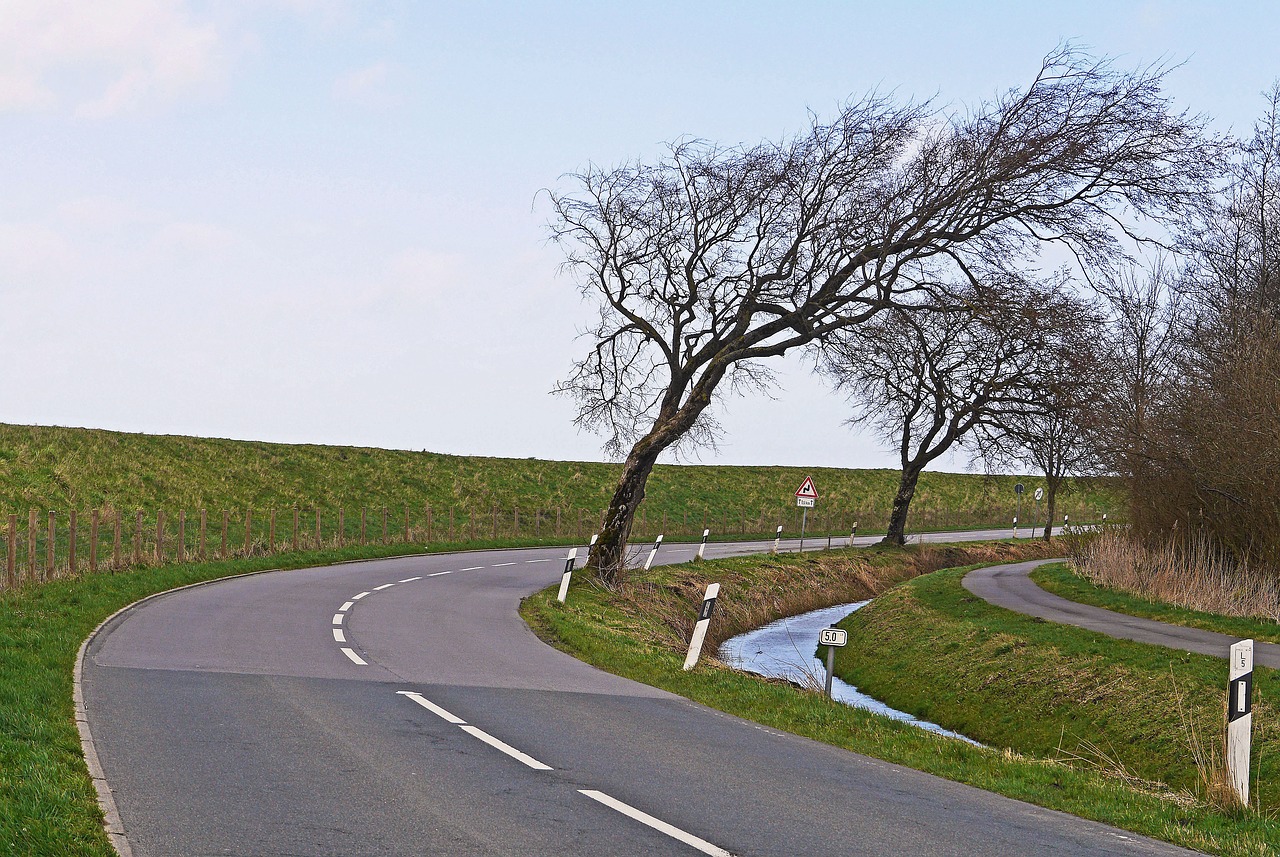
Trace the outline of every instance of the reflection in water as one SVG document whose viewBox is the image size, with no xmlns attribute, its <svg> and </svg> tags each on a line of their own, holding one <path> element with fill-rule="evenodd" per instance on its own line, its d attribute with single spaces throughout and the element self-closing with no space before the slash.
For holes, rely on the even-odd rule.
<svg viewBox="0 0 1280 857">
<path fill-rule="evenodd" d="M 825 608 L 780 620 L 730 639 L 721 646 L 719 657 L 733 667 L 767 677 L 785 679 L 807 687 L 822 688 L 825 677 L 825 663 L 815 656 L 819 632 L 871 602 L 864 601 Z M 970 738 L 892 708 L 860 691 L 837 677 L 833 677 L 832 695 L 837 701 L 911 724 L 935 733 L 981 746 Z"/>
</svg>

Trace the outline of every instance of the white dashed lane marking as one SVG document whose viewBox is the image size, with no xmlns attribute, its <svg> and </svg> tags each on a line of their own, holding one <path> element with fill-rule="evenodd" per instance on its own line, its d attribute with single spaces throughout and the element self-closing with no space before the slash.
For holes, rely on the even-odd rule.
<svg viewBox="0 0 1280 857">
<path fill-rule="evenodd" d="M 421 577 L 411 577 L 406 579 L 399 581 L 399 583 L 406 583 L 416 581 L 421 579 Z"/>
<path fill-rule="evenodd" d="M 580 789 L 579 793 L 692 847 L 706 854 L 716 857 L 733 857 L 731 853 L 680 829 L 616 799 L 600 791 Z"/>
<path fill-rule="evenodd" d="M 332 629 L 333 635 L 335 641 L 339 643 L 345 643 L 346 641 L 343 629 L 336 627 Z"/>
<path fill-rule="evenodd" d="M 397 693 L 406 697 L 430 711 L 448 722 L 457 725 L 462 725 L 467 722 L 457 717 L 448 711 L 415 692 L 403 691 L 398 691 Z"/>
<path fill-rule="evenodd" d="M 355 651 L 347 647 L 342 647 L 341 650 L 352 662 L 358 665 L 367 665 L 367 662 L 360 657 Z"/>
<path fill-rule="evenodd" d="M 507 562 L 505 563 L 497 563 L 492 567 L 502 567 L 511 566 L 517 564 L 514 562 Z"/>
<path fill-rule="evenodd" d="M 431 574 L 428 575 L 428 577 L 432 577 L 450 574 L 454 572 L 450 570 L 444 571 Z"/>
<path fill-rule="evenodd" d="M 374 587 L 374 591 L 380 591 L 392 587 L 396 585 L 395 583 L 389 583 Z"/>
<path fill-rule="evenodd" d="M 369 595 L 370 593 L 369 591 L 365 591 L 353 596 L 352 600 L 354 601 L 359 600 Z"/>
<path fill-rule="evenodd" d="M 474 726 L 462 724 L 459 728 L 514 759 L 535 770 L 553 770 L 552 768 Z"/>
<path fill-rule="evenodd" d="M 347 601 L 339 608 L 339 612 L 345 612 L 351 609 L 354 604 L 354 601 Z"/>
<path fill-rule="evenodd" d="M 339 612 L 334 614 L 332 624 L 339 625 L 343 623 L 345 617 L 344 613 Z"/>
</svg>

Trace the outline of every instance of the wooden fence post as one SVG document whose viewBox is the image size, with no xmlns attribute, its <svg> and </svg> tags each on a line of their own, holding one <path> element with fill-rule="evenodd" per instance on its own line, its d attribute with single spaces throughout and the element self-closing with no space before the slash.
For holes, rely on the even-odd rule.
<svg viewBox="0 0 1280 857">
<path fill-rule="evenodd" d="M 199 559 L 203 562 L 207 560 L 207 509 L 201 507 L 200 511 L 199 530 Z"/>
<path fill-rule="evenodd" d="M 245 557 L 251 556 L 252 546 L 252 509 L 247 507 L 245 515 L 244 546 L 243 553 Z"/>
<path fill-rule="evenodd" d="M 69 513 L 69 573 L 74 576 L 76 571 L 77 524 L 77 513 L 73 508 Z"/>
<path fill-rule="evenodd" d="M 388 544 L 388 511 L 387 507 L 382 507 L 382 544 Z"/>
<path fill-rule="evenodd" d="M 361 508 L 360 527 L 360 542 L 362 546 L 367 545 L 367 508 L 362 506 Z"/>
<path fill-rule="evenodd" d="M 274 507 L 269 510 L 269 526 L 268 553 L 274 553 L 275 549 L 276 511 Z"/>
<path fill-rule="evenodd" d="M 338 510 L 338 523 L 336 541 L 337 546 L 340 548 L 344 545 L 345 531 L 345 516 L 344 509 L 340 506 Z"/>
<path fill-rule="evenodd" d="M 513 538 L 518 539 L 520 530 L 519 521 L 519 510 L 518 506 L 513 506 Z"/>
<path fill-rule="evenodd" d="M 141 565 L 142 561 L 142 543 L 143 521 L 143 510 L 137 510 L 135 520 L 135 525 L 133 531 L 133 566 Z"/>
<path fill-rule="evenodd" d="M 431 506 L 428 504 L 426 507 L 427 535 L 427 542 L 430 543 L 433 539 L 433 514 Z"/>
<path fill-rule="evenodd" d="M 119 507 L 113 510 L 113 542 L 112 565 L 111 569 L 113 574 L 121 565 L 121 542 L 122 516 Z"/>
<path fill-rule="evenodd" d="M 178 522 L 177 557 L 177 562 L 181 563 L 185 561 L 185 509 L 180 509 L 179 513 Z"/>
<path fill-rule="evenodd" d="M 99 528 L 100 518 L 99 511 L 96 507 L 91 513 L 90 557 L 89 564 L 90 573 L 96 573 L 98 570 L 98 548 Z"/>
<path fill-rule="evenodd" d="M 410 534 L 410 518 L 408 505 L 404 507 L 405 518 L 404 537 L 404 542 L 407 543 L 411 541 Z"/>
<path fill-rule="evenodd" d="M 164 517 L 163 510 L 157 510 L 156 517 L 156 535 L 155 560 L 157 565 L 163 564 L 164 558 Z"/>
<path fill-rule="evenodd" d="M 292 548 L 295 552 L 299 550 L 299 525 L 300 511 L 296 505 L 292 509 Z"/>
<path fill-rule="evenodd" d="M 46 549 L 46 565 L 44 578 L 46 581 L 53 579 L 56 569 L 55 565 L 56 557 L 56 513 L 51 510 L 48 513 L 48 533 Z"/>
<path fill-rule="evenodd" d="M 28 533 L 28 551 L 27 555 L 28 573 L 27 577 L 29 581 L 36 581 L 36 575 L 37 521 L 37 511 L 34 509 L 29 510 Z"/>
<path fill-rule="evenodd" d="M 224 560 L 227 558 L 228 548 L 228 536 L 229 514 L 228 510 L 223 509 L 221 515 L 221 537 L 220 558 Z"/>
<path fill-rule="evenodd" d="M 315 513 L 315 537 L 317 550 L 321 547 L 322 543 L 321 511 L 317 506 Z"/>
<path fill-rule="evenodd" d="M 450 543 L 454 541 L 455 528 L 454 525 L 455 519 L 454 512 L 454 508 L 451 504 L 449 511 L 449 516 L 448 535 Z"/>
<path fill-rule="evenodd" d="M 469 541 L 475 541 L 475 513 L 474 509 L 469 507 L 468 510 L 468 526 L 469 536 L 468 534 Z"/>
<path fill-rule="evenodd" d="M 557 506 L 556 513 L 555 535 L 558 539 L 561 535 L 561 509 Z"/>
<path fill-rule="evenodd" d="M 491 538 L 496 542 L 498 535 L 498 512 L 496 503 L 492 505 L 491 513 L 492 515 L 492 527 Z"/>
<path fill-rule="evenodd" d="M 7 586 L 12 590 L 16 585 L 17 526 L 17 514 L 9 514 L 8 519 L 6 577 Z"/>
</svg>

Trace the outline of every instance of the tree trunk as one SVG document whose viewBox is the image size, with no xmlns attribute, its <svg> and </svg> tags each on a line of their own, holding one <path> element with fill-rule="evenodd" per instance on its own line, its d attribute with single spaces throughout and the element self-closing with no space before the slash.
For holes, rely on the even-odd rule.
<svg viewBox="0 0 1280 857">
<path fill-rule="evenodd" d="M 624 568 L 626 547 L 637 508 L 644 497 L 647 480 L 663 447 L 641 441 L 628 456 L 614 494 L 604 515 L 598 540 L 589 557 L 587 567 L 593 570 L 600 581 L 608 587 L 617 583 Z"/>
<path fill-rule="evenodd" d="M 1050 477 L 1046 479 L 1047 523 L 1042 537 L 1045 542 L 1049 542 L 1051 538 L 1054 521 L 1056 494 L 1059 487 L 1060 479 L 1055 479 Z"/>
<path fill-rule="evenodd" d="M 904 468 L 901 474 L 899 487 L 895 496 L 886 534 L 882 542 L 884 544 L 901 545 L 905 544 L 905 530 L 910 506 L 922 468 L 918 466 L 909 466 Z"/>
</svg>

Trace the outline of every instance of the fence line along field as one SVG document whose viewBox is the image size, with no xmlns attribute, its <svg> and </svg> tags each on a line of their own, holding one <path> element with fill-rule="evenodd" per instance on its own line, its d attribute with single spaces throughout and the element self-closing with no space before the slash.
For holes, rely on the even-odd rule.
<svg viewBox="0 0 1280 857">
<path fill-rule="evenodd" d="M 352 447 L 283 444 L 0 424 L 0 510 L 6 553 L 5 583 L 46 579 L 61 573 L 371 543 L 518 543 L 579 540 L 593 533 L 618 475 L 617 464 L 478 457 Z M 807 475 L 815 480 L 823 497 L 807 521 L 811 533 L 846 535 L 855 521 L 863 533 L 883 528 L 897 484 L 896 471 L 752 466 L 665 465 L 657 468 L 637 516 L 634 538 L 697 538 L 706 527 L 719 537 L 772 535 L 780 524 L 788 534 L 798 534 L 800 520 L 793 493 Z M 926 472 L 913 505 L 911 527 L 916 530 L 1008 525 L 1015 509 L 1014 481 L 1036 486 L 1036 478 Z M 1119 507 L 1107 486 L 1082 483 L 1063 509 L 1081 523 Z M 1031 507 L 1024 505 L 1023 524 L 1030 524 Z"/>
</svg>

